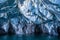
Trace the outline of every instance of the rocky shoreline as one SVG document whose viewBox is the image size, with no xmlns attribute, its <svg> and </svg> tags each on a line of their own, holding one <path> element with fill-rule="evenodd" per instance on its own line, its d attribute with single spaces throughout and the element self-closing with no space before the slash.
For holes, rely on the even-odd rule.
<svg viewBox="0 0 60 40">
<path fill-rule="evenodd" d="M 28 33 L 24 32 L 27 30 L 24 30 L 22 27 L 22 29 L 24 33 L 24 34 L 28 35 L 26 34 L 33 34 L 37 35 L 44 34 L 52 35 L 56 36 L 60 36 L 60 26 L 58 26 L 56 30 L 58 35 L 54 35 L 54 33 L 49 34 L 47 31 L 43 32 L 43 29 L 41 27 L 40 28 L 38 24 L 33 25 L 35 26 L 34 31 L 35 32 Z M 12 24 L 9 22 L 9 27 L 7 33 L 1 26 L 0 29 L 0 35 L 18 35 L 20 34 L 16 34 L 16 33 L 15 29 L 14 29 Z M 31 28 L 30 32 L 32 30 Z M 20 32 L 19 31 L 19 33 L 20 33 Z M 22 34 L 23 36 L 23 33 Z"/>
</svg>

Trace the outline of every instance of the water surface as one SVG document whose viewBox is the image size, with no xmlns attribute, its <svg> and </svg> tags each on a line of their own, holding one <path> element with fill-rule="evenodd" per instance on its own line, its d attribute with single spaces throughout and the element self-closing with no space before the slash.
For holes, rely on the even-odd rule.
<svg viewBox="0 0 60 40">
<path fill-rule="evenodd" d="M 60 40 L 60 37 L 54 36 L 42 35 L 37 36 L 39 35 L 12 35 L 10 36 L 6 35 L 4 36 L 0 36 L 0 40 Z"/>
</svg>

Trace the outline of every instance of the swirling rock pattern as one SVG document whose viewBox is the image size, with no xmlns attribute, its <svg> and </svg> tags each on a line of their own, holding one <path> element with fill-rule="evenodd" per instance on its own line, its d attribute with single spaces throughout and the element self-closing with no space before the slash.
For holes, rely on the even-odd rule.
<svg viewBox="0 0 60 40">
<path fill-rule="evenodd" d="M 6 1 L 0 0 L 0 25 L 3 25 L 1 26 L 0 26 L 6 33 L 10 33 L 13 32 L 11 33 L 18 34 L 25 34 L 38 33 L 47 33 L 51 35 L 58 35 L 60 32 L 60 28 L 59 30 L 58 28 L 60 27 L 60 0 L 4 0 Z M 12 27 L 11 25 L 12 28 L 9 27 L 11 26 L 9 26 L 11 23 Z M 12 30 L 9 30 L 9 28 L 10 28 Z M 56 30 L 58 29 L 58 31 Z M 37 25 L 37 26 L 36 27 L 36 25 Z M 10 31 L 10 32 L 9 32 L 9 31 Z"/>
</svg>

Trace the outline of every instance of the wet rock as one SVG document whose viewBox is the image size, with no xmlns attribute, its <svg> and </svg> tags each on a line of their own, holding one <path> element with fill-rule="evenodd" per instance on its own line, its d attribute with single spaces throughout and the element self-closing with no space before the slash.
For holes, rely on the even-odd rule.
<svg viewBox="0 0 60 40">
<path fill-rule="evenodd" d="M 19 0 L 21 4 L 24 4 L 22 3 L 26 0 Z"/>
<path fill-rule="evenodd" d="M 38 26 L 40 25 L 36 25 L 34 31 L 35 31 L 34 34 L 41 34 L 42 33 L 42 29 Z"/>
<path fill-rule="evenodd" d="M 0 28 L 0 35 L 5 35 L 6 33 L 4 29 Z"/>
<path fill-rule="evenodd" d="M 2 24 L 0 24 L 0 35 L 2 35 L 6 34 L 5 30 L 2 28 Z"/>
<path fill-rule="evenodd" d="M 9 22 L 8 34 L 9 35 L 15 34 L 15 31 L 11 23 Z"/>
<path fill-rule="evenodd" d="M 25 35 L 27 27 L 27 26 L 23 27 L 22 29 Z"/>
<path fill-rule="evenodd" d="M 57 27 L 57 32 L 60 37 L 60 26 Z"/>
</svg>

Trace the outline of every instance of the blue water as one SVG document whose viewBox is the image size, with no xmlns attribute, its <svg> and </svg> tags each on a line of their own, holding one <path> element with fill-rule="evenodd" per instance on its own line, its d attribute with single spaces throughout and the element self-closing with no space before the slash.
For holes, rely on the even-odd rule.
<svg viewBox="0 0 60 40">
<path fill-rule="evenodd" d="M 10 36 L 6 35 L 4 36 L 0 36 L 0 40 L 60 40 L 60 37 L 54 36 L 42 35 L 37 36 L 39 35 L 12 35 Z"/>
</svg>

